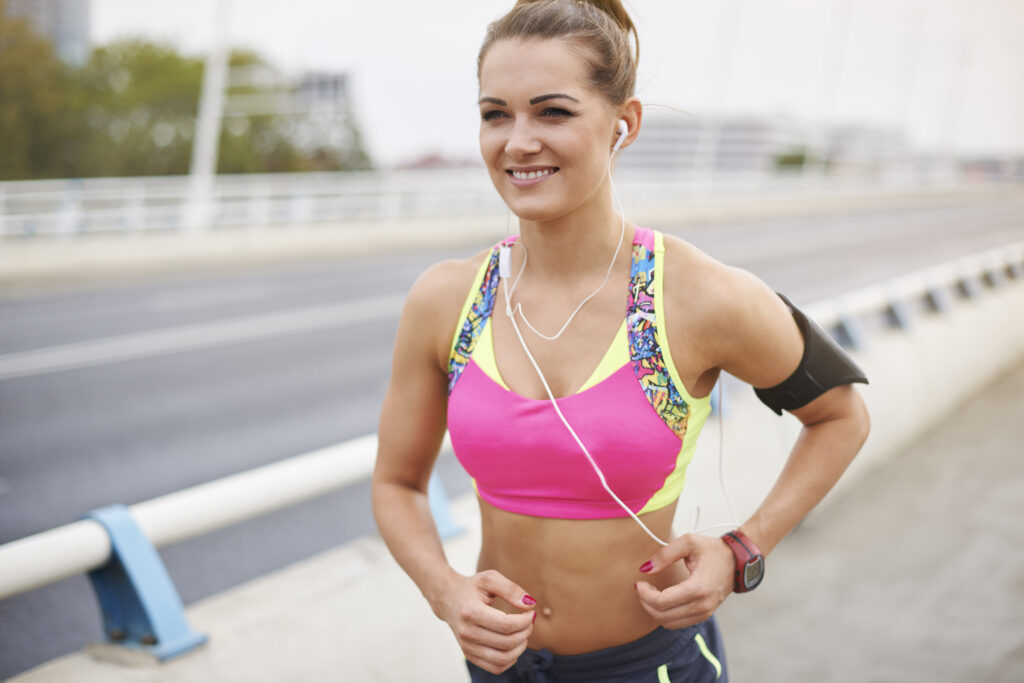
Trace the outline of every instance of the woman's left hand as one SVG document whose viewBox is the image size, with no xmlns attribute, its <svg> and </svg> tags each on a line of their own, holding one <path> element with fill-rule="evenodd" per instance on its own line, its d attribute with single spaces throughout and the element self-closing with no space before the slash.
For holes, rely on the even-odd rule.
<svg viewBox="0 0 1024 683">
<path fill-rule="evenodd" d="M 636 588 L 642 607 L 662 626 L 672 629 L 684 628 L 707 620 L 733 590 L 735 562 L 733 553 L 725 542 L 717 537 L 709 537 L 696 534 L 687 534 L 672 541 L 653 555 L 650 561 L 641 567 L 641 571 L 652 576 L 679 561 L 684 561 L 691 574 L 684 580 L 661 591 L 646 581 L 637 582 Z"/>
</svg>

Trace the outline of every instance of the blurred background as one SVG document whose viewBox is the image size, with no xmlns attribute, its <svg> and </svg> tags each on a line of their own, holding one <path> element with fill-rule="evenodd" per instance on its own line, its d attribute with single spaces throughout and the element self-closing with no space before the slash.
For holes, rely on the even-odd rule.
<svg viewBox="0 0 1024 683">
<path fill-rule="evenodd" d="M 122 0 L 5 1 L 3 179 L 186 174 L 205 55 L 216 41 L 231 49 L 218 173 L 342 170 L 476 163 L 475 56 L 485 25 L 503 12 L 506 2 L 453 0 L 441 10 L 427 3 L 350 3 L 325 0 L 252 0 L 218 12 L 219 3 L 183 0 L 171 12 L 157 3 Z M 729 122 L 740 118 L 762 133 L 765 147 L 734 163 L 746 166 L 799 163 L 800 158 L 877 167 L 948 155 L 975 168 L 1012 164 L 1024 151 L 1024 65 L 1024 8 L 1015 0 L 851 1 L 770 0 L 707 3 L 646 0 L 629 4 L 642 39 L 638 95 L 647 103 L 686 111 L 658 123 L 685 140 L 696 126 L 723 126 L 721 144 L 730 145 L 740 134 Z M 691 153 L 681 142 L 665 156 Z"/>
<path fill-rule="evenodd" d="M 111 503 L 135 503 L 373 433 L 390 366 L 391 343 L 404 294 L 419 273 L 438 259 L 470 256 L 505 233 L 507 216 L 477 156 L 476 55 L 487 24 L 508 10 L 512 0 L 363 3 L 328 0 L 271 1 L 0 0 L 0 544 L 57 527 Z M 721 260 L 750 270 L 803 306 L 1024 240 L 1024 4 L 1017 0 L 637 0 L 627 3 L 641 37 L 638 94 L 646 106 L 642 135 L 617 161 L 616 180 L 629 219 L 684 237 Z M 373 532 L 365 480 L 332 494 L 168 547 L 161 554 L 186 605 Z M 99 612 L 84 576 L 0 600 L 0 677 L 9 676 L 103 638 Z M 472 489 L 448 452 L 439 459 L 441 479 L 453 498 Z M 1024 347 L 1006 352 L 1019 364 Z M 1023 320 L 1019 308 L 1000 313 Z"/>
</svg>

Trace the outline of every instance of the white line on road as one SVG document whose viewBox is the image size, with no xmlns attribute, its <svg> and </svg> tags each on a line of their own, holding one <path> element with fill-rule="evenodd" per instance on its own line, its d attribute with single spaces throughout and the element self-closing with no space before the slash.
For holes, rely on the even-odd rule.
<svg viewBox="0 0 1024 683">
<path fill-rule="evenodd" d="M 396 294 L 358 301 L 271 313 L 259 314 L 212 322 L 187 325 L 14 353 L 0 356 L 0 380 L 37 375 L 128 360 L 233 344 L 242 342 L 347 326 L 352 324 L 397 316 L 406 294 Z"/>
</svg>

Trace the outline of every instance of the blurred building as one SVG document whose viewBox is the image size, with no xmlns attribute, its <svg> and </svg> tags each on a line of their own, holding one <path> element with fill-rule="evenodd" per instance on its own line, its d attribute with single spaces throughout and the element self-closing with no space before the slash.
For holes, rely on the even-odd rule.
<svg viewBox="0 0 1024 683">
<path fill-rule="evenodd" d="M 617 162 L 620 169 L 667 174 L 698 173 L 761 173 L 826 161 L 830 172 L 847 173 L 878 170 L 906 158 L 909 152 L 905 137 L 897 131 L 865 126 L 846 125 L 822 129 L 788 117 L 756 116 L 699 117 L 689 114 L 654 111 L 645 115 L 641 134 Z"/>
<path fill-rule="evenodd" d="M 74 64 L 83 64 L 89 55 L 89 30 L 90 0 L 5 0 L 5 14 L 27 19 L 35 31 L 52 42 L 57 53 L 64 61 Z"/>
<path fill-rule="evenodd" d="M 842 174 L 875 173 L 907 161 L 912 155 L 907 139 L 899 130 L 853 125 L 842 125 L 826 131 L 824 159 L 828 162 L 830 174 Z"/>
<path fill-rule="evenodd" d="M 249 66 L 232 67 L 229 81 L 226 114 L 230 116 L 335 114 L 346 110 L 350 103 L 348 73 L 310 72 L 297 77 L 284 76 L 272 67 L 261 63 Z"/>
<path fill-rule="evenodd" d="M 317 150 L 333 150 L 343 154 L 363 149 L 352 111 L 352 100 L 349 74 L 344 72 L 307 72 L 296 76 L 283 74 L 267 64 L 255 64 L 248 66 L 231 68 L 224 112 L 229 130 L 236 126 L 245 126 L 247 118 L 261 116 L 275 116 L 286 122 L 283 127 L 289 140 L 296 148 L 305 153 L 313 153 Z"/>
</svg>

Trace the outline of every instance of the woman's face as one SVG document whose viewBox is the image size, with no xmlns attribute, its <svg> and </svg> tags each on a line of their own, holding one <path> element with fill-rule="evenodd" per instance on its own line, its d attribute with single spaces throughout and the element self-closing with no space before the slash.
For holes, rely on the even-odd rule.
<svg viewBox="0 0 1024 683">
<path fill-rule="evenodd" d="M 615 112 L 606 99 L 589 85 L 586 64 L 580 53 L 564 40 L 506 40 L 492 44 L 484 59 L 480 72 L 481 152 L 493 183 L 512 212 L 525 220 L 544 221 L 561 217 L 592 200 L 603 183 L 613 144 L 617 136 Z"/>
</svg>

